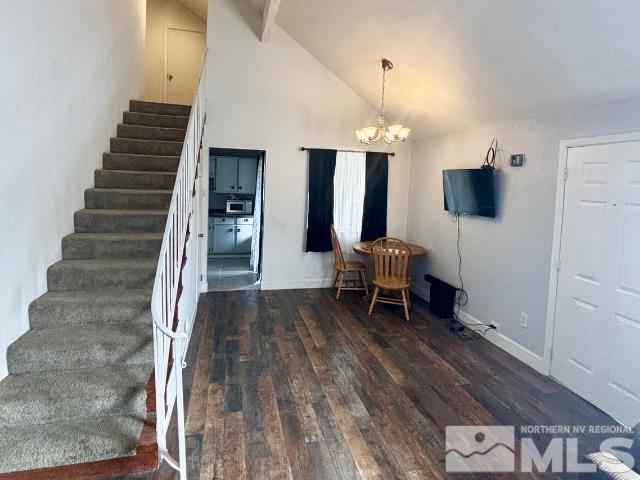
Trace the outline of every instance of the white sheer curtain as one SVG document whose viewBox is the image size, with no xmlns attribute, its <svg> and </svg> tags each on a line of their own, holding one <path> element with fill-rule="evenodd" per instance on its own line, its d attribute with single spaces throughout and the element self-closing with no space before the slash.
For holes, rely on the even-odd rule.
<svg viewBox="0 0 640 480">
<path fill-rule="evenodd" d="M 345 152 L 337 151 L 334 180 L 334 225 L 338 234 L 345 255 L 351 255 L 353 244 L 359 242 L 362 228 L 363 206 L 365 192 L 366 152 Z"/>
<path fill-rule="evenodd" d="M 258 272 L 260 261 L 260 252 L 262 205 L 262 195 L 263 159 L 261 155 L 258 163 L 257 176 L 254 205 L 254 211 L 253 220 L 254 218 L 252 241 L 251 250 L 250 265 L 251 271 Z"/>
</svg>

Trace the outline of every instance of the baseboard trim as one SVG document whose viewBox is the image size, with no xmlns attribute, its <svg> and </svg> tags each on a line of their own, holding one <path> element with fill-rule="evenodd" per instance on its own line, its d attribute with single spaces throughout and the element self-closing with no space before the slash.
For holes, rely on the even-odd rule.
<svg viewBox="0 0 640 480">
<path fill-rule="evenodd" d="M 543 357 L 531 351 L 517 342 L 511 339 L 498 331 L 490 330 L 484 337 L 492 343 L 526 364 L 545 376 L 549 374 Z M 466 323 L 477 325 L 483 323 L 468 313 L 461 311 L 459 314 Z"/>
<path fill-rule="evenodd" d="M 324 279 L 309 279 L 287 280 L 262 280 L 261 287 L 262 290 L 275 290 L 298 289 L 305 289 L 328 288 L 333 285 L 333 278 L 326 278 Z"/>
<path fill-rule="evenodd" d="M 498 331 L 491 330 L 487 332 L 484 338 L 532 368 L 545 376 L 549 376 L 549 368 L 544 358 L 511 339 Z M 429 291 L 425 287 L 415 284 L 411 284 L 411 291 L 426 301 L 429 302 Z M 467 312 L 461 311 L 460 314 L 462 320 L 468 324 L 479 325 L 483 323 Z"/>
</svg>

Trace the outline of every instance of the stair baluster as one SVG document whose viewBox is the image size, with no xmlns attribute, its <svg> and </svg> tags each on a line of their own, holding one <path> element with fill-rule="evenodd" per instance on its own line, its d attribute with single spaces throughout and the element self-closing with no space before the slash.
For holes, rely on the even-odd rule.
<svg viewBox="0 0 640 480">
<path fill-rule="evenodd" d="M 205 51 L 198 86 L 192 107 L 168 214 L 153 290 L 151 308 L 153 320 L 156 397 L 157 439 L 160 461 L 165 461 L 180 474 L 181 480 L 186 480 L 186 446 L 182 370 L 185 366 L 185 358 L 190 336 L 197 311 L 197 302 L 199 294 L 197 236 L 190 236 L 189 232 L 197 229 L 198 225 L 200 203 L 194 200 L 197 190 L 196 180 L 201 155 L 203 134 L 206 117 L 205 87 L 206 83 Z M 167 437 L 175 409 L 178 439 L 178 459 L 174 458 L 168 451 Z"/>
</svg>

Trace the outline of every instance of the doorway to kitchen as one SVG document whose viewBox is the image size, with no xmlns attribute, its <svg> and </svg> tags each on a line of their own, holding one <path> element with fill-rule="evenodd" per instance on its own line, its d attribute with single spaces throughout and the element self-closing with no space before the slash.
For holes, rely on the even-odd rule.
<svg viewBox="0 0 640 480">
<path fill-rule="evenodd" d="M 207 277 L 209 291 L 218 291 L 260 289 L 262 257 L 261 259 L 263 219 L 264 179 L 264 151 L 220 148 L 209 148 L 208 248 Z"/>
</svg>

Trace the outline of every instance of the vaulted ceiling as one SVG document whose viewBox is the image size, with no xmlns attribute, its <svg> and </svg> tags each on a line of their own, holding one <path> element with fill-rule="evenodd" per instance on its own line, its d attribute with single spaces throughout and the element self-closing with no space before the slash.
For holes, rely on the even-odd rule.
<svg viewBox="0 0 640 480">
<path fill-rule="evenodd" d="M 207 18 L 208 0 L 178 0 L 180 3 L 197 16 L 203 21 L 206 22 Z"/>
<path fill-rule="evenodd" d="M 413 128 L 415 138 L 459 130 L 484 124 L 552 114 L 561 111 L 640 95 L 640 1 L 633 0 L 323 0 L 282 0 L 276 22 L 313 55 L 377 109 L 380 101 L 381 57 L 389 57 L 396 67 L 387 76 L 387 120 L 402 122 Z M 264 0 L 251 0 L 258 9 Z"/>
</svg>

